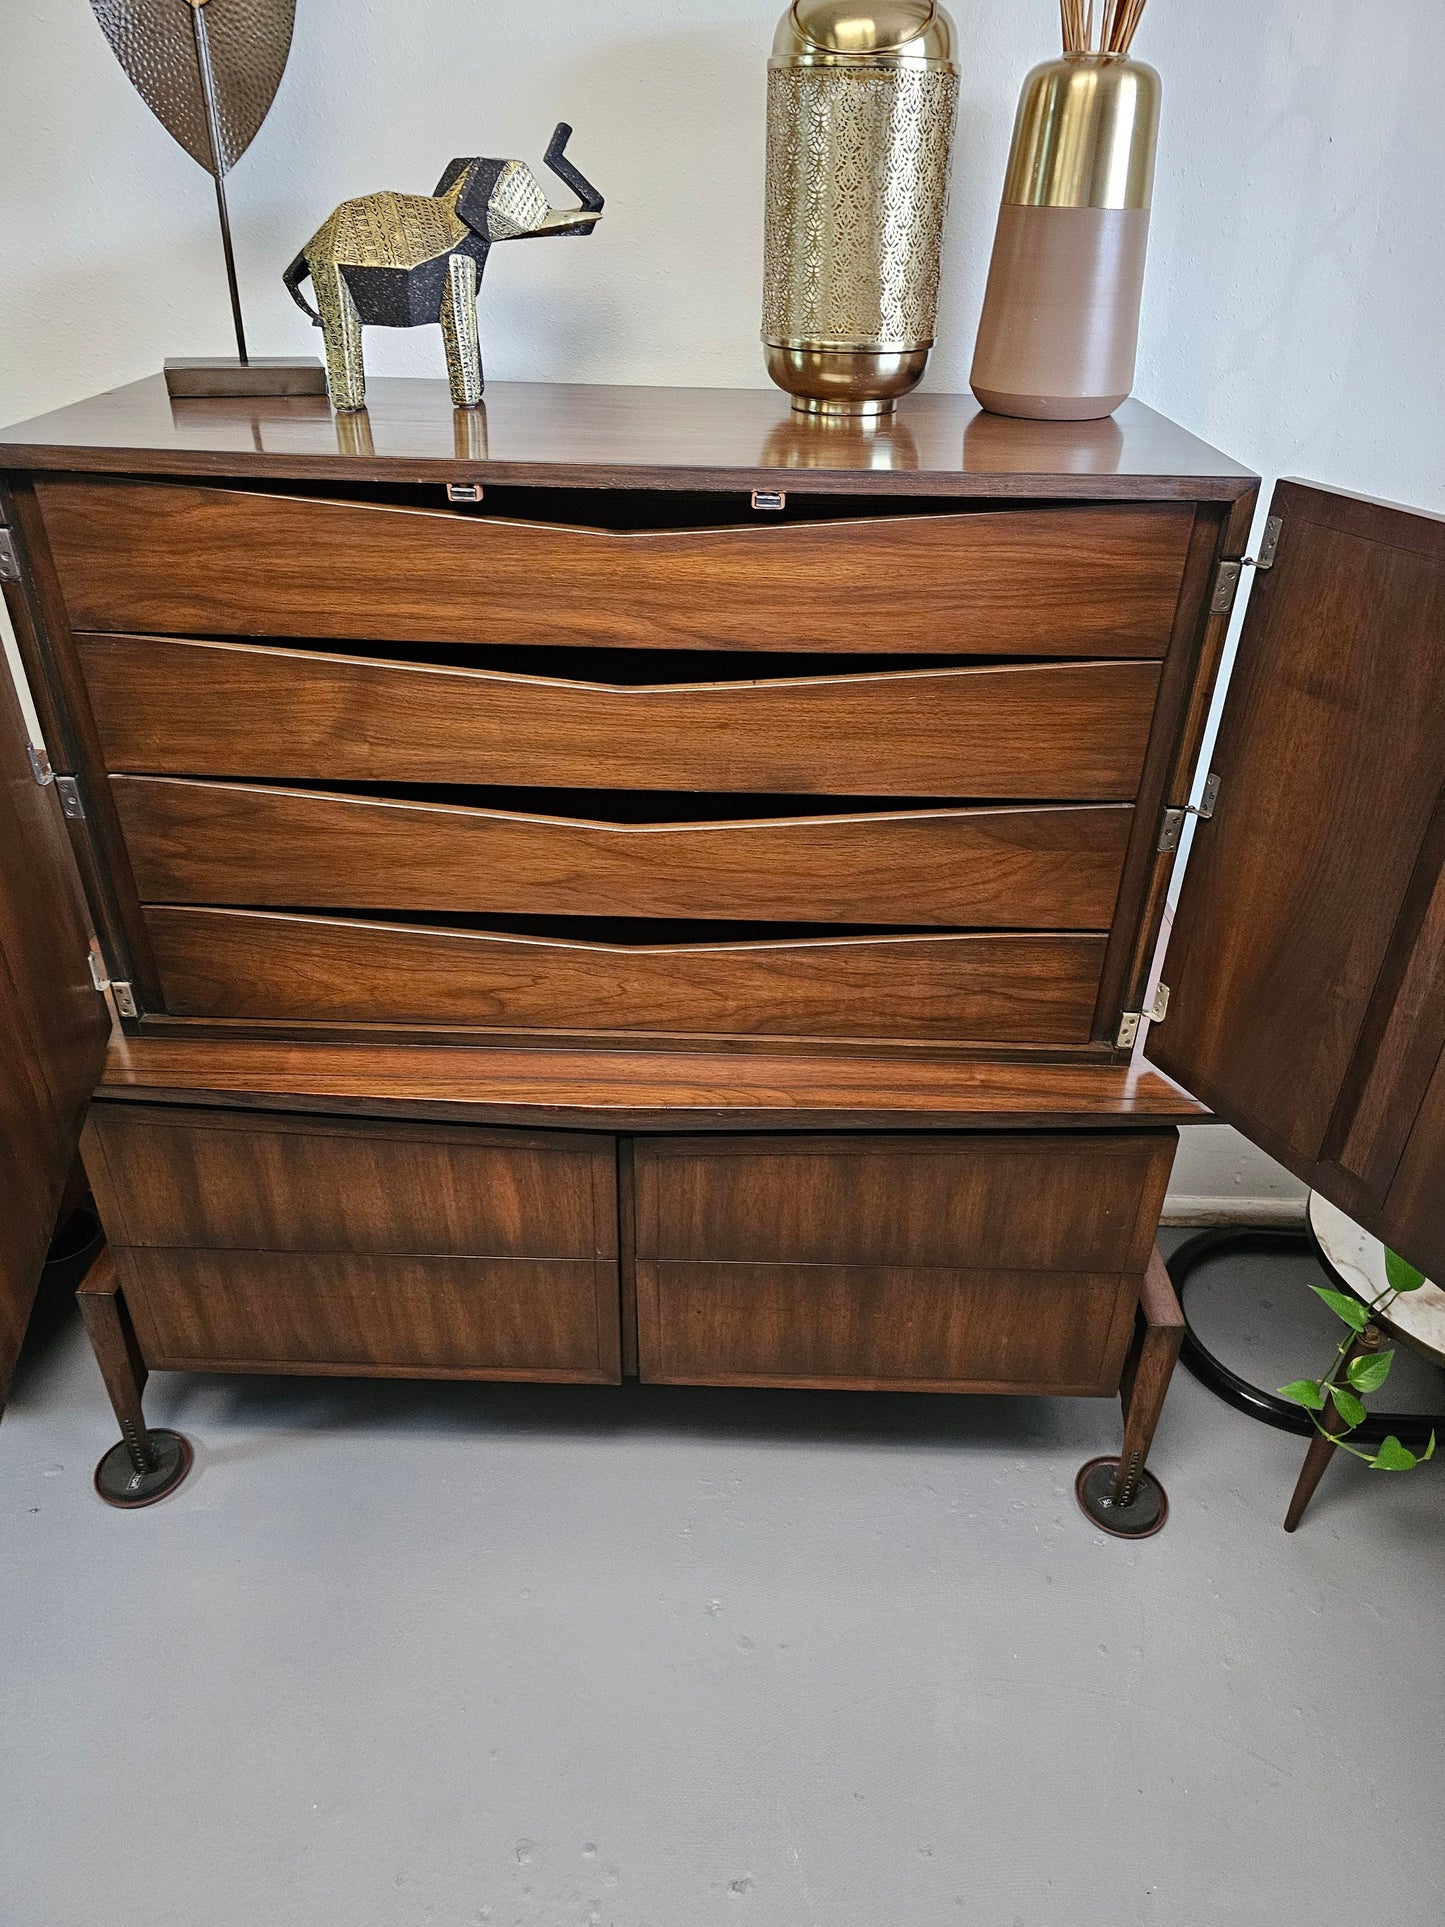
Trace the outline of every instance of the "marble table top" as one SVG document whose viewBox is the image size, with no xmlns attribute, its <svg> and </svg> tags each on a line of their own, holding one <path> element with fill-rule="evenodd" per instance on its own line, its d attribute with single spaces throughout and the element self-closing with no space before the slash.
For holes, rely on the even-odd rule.
<svg viewBox="0 0 1445 1927">
<path fill-rule="evenodd" d="M 1311 1194 L 1308 1209 L 1310 1228 L 1325 1260 L 1346 1288 L 1368 1304 L 1388 1288 L 1384 1245 L 1316 1192 Z M 1395 1293 L 1383 1300 L 1374 1315 L 1382 1326 L 1445 1364 L 1445 1290 L 1429 1281 L 1412 1293 Z"/>
</svg>

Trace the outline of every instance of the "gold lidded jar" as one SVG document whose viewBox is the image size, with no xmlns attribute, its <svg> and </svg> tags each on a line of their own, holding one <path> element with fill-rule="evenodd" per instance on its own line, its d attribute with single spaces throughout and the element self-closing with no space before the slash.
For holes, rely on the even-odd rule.
<svg viewBox="0 0 1445 1927">
<path fill-rule="evenodd" d="M 1120 54 L 1079 53 L 1041 64 L 1024 81 L 1015 127 L 971 378 L 973 392 L 985 410 L 1038 419 L 1099 419 L 1113 412 L 1133 389 L 1160 106 L 1160 81 L 1154 69 Z"/>
<path fill-rule="evenodd" d="M 860 416 L 885 414 L 920 380 L 934 336 L 944 218 L 958 86 L 953 23 L 937 0 L 795 0 L 778 26 L 769 67 L 763 342 L 768 372 L 800 412 Z"/>
</svg>

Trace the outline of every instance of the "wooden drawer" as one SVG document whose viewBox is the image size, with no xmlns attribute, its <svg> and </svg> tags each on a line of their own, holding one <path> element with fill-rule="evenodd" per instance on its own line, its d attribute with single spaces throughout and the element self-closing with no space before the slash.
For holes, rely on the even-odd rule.
<svg viewBox="0 0 1445 1927">
<path fill-rule="evenodd" d="M 1141 1283 L 1133 1274 L 638 1260 L 639 1373 L 644 1382 L 1108 1396 L 1117 1389 Z"/>
<path fill-rule="evenodd" d="M 640 1374 L 653 1381 L 1106 1394 L 1116 1391 L 1171 1164 L 1175 1133 L 1145 1134 L 639 1140 L 635 1148 L 636 1278 Z"/>
<path fill-rule="evenodd" d="M 114 1252 L 126 1304 L 148 1365 L 159 1368 L 600 1382 L 620 1379 L 619 1306 L 615 1263 L 593 1261 L 362 1255 L 348 1252 L 117 1247 Z"/>
<path fill-rule="evenodd" d="M 1089 1039 L 1106 939 L 1090 935 L 960 935 L 634 944 L 570 941 L 327 918 L 205 908 L 151 906 L 145 915 L 167 1010 L 171 1015 L 335 1023 L 441 1024 L 498 1029 L 1079 1044 Z"/>
<path fill-rule="evenodd" d="M 1169 638 L 1195 511 L 1177 504 L 1028 507 L 850 521 L 758 521 L 700 529 L 565 527 L 460 512 L 186 485 L 61 477 L 35 484 L 71 622 L 80 629 L 520 644 L 578 642 L 622 646 L 1163 657 Z"/>
<path fill-rule="evenodd" d="M 117 1244 L 383 1255 L 422 1254 L 451 1257 L 612 1259 L 617 1254 L 614 1140 L 579 1134 L 517 1132 L 97 1102 L 86 1125 L 85 1162 L 108 1233 Z"/>
<path fill-rule="evenodd" d="M 636 1151 L 637 1257 L 695 1261 L 1079 1271 L 1123 1270 L 1141 1276 L 1153 1246 L 1176 1134 L 1166 1133 L 1011 1133 L 948 1136 L 766 1137 L 680 1137 L 639 1140 Z"/>
<path fill-rule="evenodd" d="M 909 811 L 697 822 L 624 823 L 171 778 L 117 777 L 111 780 L 140 895 L 143 901 L 440 912 L 724 919 L 1100 930 L 1111 921 L 1132 815 L 1129 805 Z"/>
<path fill-rule="evenodd" d="M 82 659 L 107 765 L 112 771 L 347 782 L 510 784 L 931 797 L 1129 800 L 1137 787 L 1158 684 L 1159 665 L 1146 661 L 1036 664 L 649 685 L 592 681 L 155 636 L 88 635 L 80 639 Z"/>
</svg>

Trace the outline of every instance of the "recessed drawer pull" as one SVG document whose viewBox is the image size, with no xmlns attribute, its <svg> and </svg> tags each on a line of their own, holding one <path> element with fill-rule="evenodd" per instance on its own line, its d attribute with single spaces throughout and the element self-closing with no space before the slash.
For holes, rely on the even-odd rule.
<svg viewBox="0 0 1445 1927">
<path fill-rule="evenodd" d="M 908 670 L 905 657 L 893 672 L 678 683 L 602 683 L 230 643 L 96 634 L 80 638 L 82 662 L 110 770 L 331 781 L 448 782 L 464 771 L 476 782 L 610 788 L 805 792 L 878 796 L 1056 797 L 1072 801 L 1131 800 L 1136 791 L 1160 676 L 1154 662 L 1093 662 Z"/>
<path fill-rule="evenodd" d="M 755 522 L 721 527 L 615 531 L 181 483 L 45 478 L 35 485 L 73 627 L 98 630 L 454 641 L 517 645 L 571 641 L 641 648 L 1010 653 L 1037 656 L 1162 658 L 1169 643 L 1193 520 L 1193 507 L 1177 504 L 1070 505 L 842 520 Z M 256 556 L 284 557 L 284 567 L 256 568 Z"/>
<path fill-rule="evenodd" d="M 691 917 L 908 926 L 1104 930 L 1110 922 L 1134 811 L 1127 805 L 919 810 L 707 821 L 607 822 L 285 788 L 128 776 L 111 779 L 140 897 L 148 902 L 536 915 Z"/>
<path fill-rule="evenodd" d="M 329 1023 L 352 1022 L 683 1035 L 1084 1044 L 1089 1036 L 1104 954 L 1103 936 L 1014 934 L 792 939 L 781 929 L 773 940 L 629 944 L 553 939 L 372 921 L 153 904 L 145 915 L 168 1010 L 172 1015 Z"/>
</svg>

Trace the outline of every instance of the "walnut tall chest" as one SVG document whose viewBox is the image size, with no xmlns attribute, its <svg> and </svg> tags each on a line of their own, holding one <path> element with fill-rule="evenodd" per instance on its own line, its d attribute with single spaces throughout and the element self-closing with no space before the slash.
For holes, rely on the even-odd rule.
<svg viewBox="0 0 1445 1927">
<path fill-rule="evenodd" d="M 1189 935 L 1148 1065 L 1136 1039 L 1165 1004 L 1150 972 L 1256 496 L 1255 478 L 1135 403 L 1103 424 L 1003 423 L 952 397 L 920 396 L 873 432 L 800 421 L 774 393 L 505 386 L 454 415 L 441 383 L 378 382 L 366 416 L 338 418 L 320 400 L 171 402 L 154 379 L 12 430 L 0 441 L 8 603 L 45 739 L 44 753 L 7 717 L 6 964 L 13 986 L 6 1148 L 18 1201 L 6 1250 L 9 1326 L 20 1330 L 77 1131 L 112 1252 L 82 1295 L 119 1416 L 145 1446 L 139 1396 L 146 1369 L 288 1372 L 1125 1395 L 1133 1497 L 1179 1330 L 1153 1241 L 1179 1125 L 1215 1109 L 1431 1263 L 1445 1236 L 1427 1165 L 1445 1114 L 1440 795 L 1439 524 L 1304 488 L 1280 490 L 1278 557 L 1251 610 L 1241 714 L 1227 725 L 1181 920 Z M 1341 782 L 1372 797 L 1373 826 L 1336 829 Z M 1395 650 L 1386 674 L 1361 666 L 1366 643 Z"/>
</svg>

